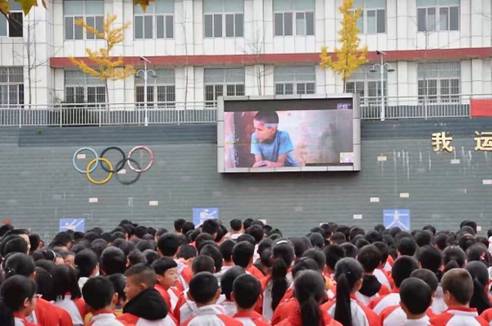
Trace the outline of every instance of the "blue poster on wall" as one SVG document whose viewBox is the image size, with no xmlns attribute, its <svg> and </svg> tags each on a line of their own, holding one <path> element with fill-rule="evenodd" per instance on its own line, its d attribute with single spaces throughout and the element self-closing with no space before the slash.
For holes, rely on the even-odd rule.
<svg viewBox="0 0 492 326">
<path fill-rule="evenodd" d="M 70 230 L 77 232 L 85 232 L 85 218 L 77 218 L 63 217 L 65 218 L 60 218 L 59 223 L 59 230 L 60 232 Z"/>
<path fill-rule="evenodd" d="M 383 223 L 386 228 L 399 227 L 400 229 L 410 231 L 410 209 L 383 209 Z"/>
<path fill-rule="evenodd" d="M 219 209 L 217 208 L 193 208 L 193 223 L 197 226 L 201 225 L 205 220 L 212 219 L 218 219 L 219 217 Z"/>
</svg>

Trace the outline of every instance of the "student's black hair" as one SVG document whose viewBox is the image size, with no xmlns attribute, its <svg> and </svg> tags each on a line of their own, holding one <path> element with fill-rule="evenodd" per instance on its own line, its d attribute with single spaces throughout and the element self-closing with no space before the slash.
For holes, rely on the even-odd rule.
<svg viewBox="0 0 492 326">
<path fill-rule="evenodd" d="M 432 235 L 435 235 L 436 233 L 436 228 L 434 226 L 430 225 L 426 225 L 421 229 L 424 230 L 428 231 L 432 233 Z"/>
<path fill-rule="evenodd" d="M 272 287 L 271 294 L 272 300 L 271 304 L 272 310 L 275 310 L 286 291 L 289 285 L 286 276 L 289 268 L 293 261 L 295 257 L 294 249 L 290 242 L 286 240 L 281 240 L 273 246 L 272 257 L 273 257 L 272 266 L 272 270 L 271 275 Z"/>
<path fill-rule="evenodd" d="M 158 239 L 157 246 L 160 252 L 163 256 L 172 256 L 176 255 L 177 252 L 180 245 L 180 242 L 176 234 L 172 233 L 165 233 Z"/>
<path fill-rule="evenodd" d="M 246 241 L 250 243 L 254 246 L 256 243 L 255 239 L 252 235 L 245 233 L 241 234 L 236 240 L 238 242 Z"/>
<path fill-rule="evenodd" d="M 206 271 L 207 272 L 214 273 L 215 269 L 215 265 L 214 261 L 210 256 L 200 255 L 193 260 L 192 265 L 192 270 L 193 274 L 197 274 L 197 273 Z"/>
<path fill-rule="evenodd" d="M 95 240 L 100 239 L 100 235 L 98 233 L 91 231 L 89 231 L 84 234 L 84 239 L 85 239 L 90 242 L 94 241 Z"/>
<path fill-rule="evenodd" d="M 233 287 L 234 299 L 239 308 L 244 309 L 250 309 L 254 307 L 261 293 L 261 283 L 254 277 L 248 274 L 242 274 L 235 279 L 233 283 Z"/>
<path fill-rule="evenodd" d="M 403 256 L 412 256 L 416 253 L 417 246 L 416 242 L 410 237 L 404 237 L 399 240 L 397 247 L 398 252 Z"/>
<path fill-rule="evenodd" d="M 54 296 L 63 298 L 65 294 L 69 293 L 71 295 L 71 299 L 74 300 L 81 297 L 80 289 L 77 282 L 77 272 L 72 268 L 68 266 L 64 265 L 58 265 L 54 267 L 52 274 L 55 281 L 54 288 Z"/>
<path fill-rule="evenodd" d="M 323 270 L 326 264 L 326 259 L 324 254 L 320 249 L 314 248 L 312 248 L 305 251 L 302 257 L 305 257 L 313 259 L 318 265 L 320 271 L 324 271 Z"/>
<path fill-rule="evenodd" d="M 472 261 L 467 263 L 466 269 L 470 274 L 472 278 L 474 286 L 474 289 L 472 297 L 470 301 L 470 307 L 477 309 L 479 314 L 480 314 L 485 310 L 491 307 L 491 305 L 488 294 L 489 273 L 486 265 L 479 261 Z"/>
<path fill-rule="evenodd" d="M 39 234 L 29 234 L 30 250 L 30 252 L 37 250 L 41 243 L 41 239 Z"/>
<path fill-rule="evenodd" d="M 294 264 L 292 268 L 292 274 L 294 278 L 301 272 L 307 270 L 312 270 L 321 273 L 322 269 L 320 269 L 318 264 L 314 259 L 307 257 L 301 257 L 301 258 L 297 260 Z"/>
<path fill-rule="evenodd" d="M 243 225 L 244 229 L 246 229 L 255 221 L 251 218 L 247 218 L 243 221 Z"/>
<path fill-rule="evenodd" d="M 465 264 L 466 260 L 466 255 L 464 251 L 458 246 L 448 246 L 443 252 L 443 262 L 445 267 L 444 270 L 445 272 L 451 269 L 456 268 L 463 268 Z"/>
<path fill-rule="evenodd" d="M 140 263 L 132 266 L 126 270 L 124 275 L 128 278 L 133 277 L 137 283 L 145 284 L 147 288 L 151 288 L 155 285 L 156 281 L 156 275 L 153 269 L 145 264 Z"/>
<path fill-rule="evenodd" d="M 1 286 L 0 291 L 0 325 L 5 326 L 14 326 L 15 324 L 13 313 L 21 309 L 23 306 L 26 299 L 32 300 L 36 292 L 36 283 L 31 279 L 21 275 L 15 275 L 4 281 Z"/>
<path fill-rule="evenodd" d="M 417 253 L 417 257 L 420 264 L 422 268 L 430 269 L 439 278 L 443 275 L 440 269 L 442 265 L 442 255 L 440 251 L 434 247 L 429 245 L 424 246 L 419 248 Z"/>
<path fill-rule="evenodd" d="M 349 240 L 353 240 L 355 237 L 359 236 L 363 238 L 365 234 L 365 232 L 362 228 L 355 226 L 354 226 L 349 229 L 349 233 L 348 238 Z"/>
<path fill-rule="evenodd" d="M 215 272 L 218 273 L 222 269 L 223 259 L 222 254 L 221 254 L 219 249 L 218 249 L 217 245 L 208 244 L 204 246 L 203 246 L 200 251 L 200 255 L 204 255 L 209 256 L 214 260 Z"/>
<path fill-rule="evenodd" d="M 128 255 L 134 248 L 135 247 L 133 243 L 124 239 L 120 238 L 117 238 L 119 239 L 115 239 L 112 243 L 112 246 L 120 249 L 123 251 L 124 255 Z"/>
<path fill-rule="evenodd" d="M 126 283 L 126 279 L 124 275 L 122 274 L 116 273 L 118 274 L 113 274 L 105 277 L 112 283 L 114 291 L 118 294 L 119 299 L 123 302 L 127 301 L 126 300 L 126 295 L 124 291 L 124 290 Z"/>
<path fill-rule="evenodd" d="M 127 259 L 125 253 L 121 249 L 116 247 L 110 246 L 103 250 L 100 259 L 100 266 L 102 271 L 107 275 L 118 273 L 124 273 L 126 268 Z"/>
<path fill-rule="evenodd" d="M 219 229 L 219 223 L 217 220 L 213 219 L 209 219 L 204 221 L 201 227 L 202 231 L 202 232 L 207 233 L 211 235 L 218 233 Z"/>
<path fill-rule="evenodd" d="M 230 222 L 230 226 L 232 230 L 236 231 L 240 231 L 242 226 L 242 221 L 239 219 L 232 219 Z"/>
<path fill-rule="evenodd" d="M 315 232 L 313 232 L 308 235 L 309 239 L 312 246 L 313 247 L 320 249 L 322 249 L 325 245 L 325 240 L 321 233 Z"/>
<path fill-rule="evenodd" d="M 358 251 L 358 247 L 355 245 L 349 242 L 344 242 L 346 243 L 342 243 L 340 246 L 344 251 L 344 257 L 347 257 L 356 258 Z M 365 246 L 366 245 L 369 244 L 366 240 L 362 239 L 359 240 L 362 241 L 363 241 Z M 358 239 L 357 242 L 359 241 Z"/>
<path fill-rule="evenodd" d="M 192 222 L 188 221 L 184 223 L 182 228 L 182 232 L 183 234 L 187 234 L 190 231 L 195 229 L 195 225 Z"/>
<path fill-rule="evenodd" d="M 387 244 L 381 241 L 377 241 L 372 243 L 375 247 L 377 247 L 381 255 L 381 262 L 384 263 L 387 261 L 389 254 L 389 249 Z"/>
<path fill-rule="evenodd" d="M 142 240 L 138 240 L 135 247 L 142 252 L 149 249 L 154 250 L 155 248 L 155 244 L 152 240 L 148 240 L 140 239 Z"/>
<path fill-rule="evenodd" d="M 46 259 L 42 259 L 35 261 L 35 263 L 36 267 L 40 267 L 44 269 L 50 273 L 51 274 L 55 266 L 56 266 L 54 262 Z"/>
<path fill-rule="evenodd" d="M 211 301 L 214 297 L 219 289 L 219 285 L 216 277 L 212 273 L 206 272 L 201 272 L 193 276 L 189 284 L 189 293 L 192 299 L 198 304 L 205 304 Z"/>
<path fill-rule="evenodd" d="M 345 253 L 343 249 L 338 245 L 328 245 L 323 250 L 325 255 L 326 261 L 326 265 L 332 270 L 334 270 L 336 264 L 340 259 L 344 258 Z"/>
<path fill-rule="evenodd" d="M 68 246 L 73 240 L 73 239 L 72 235 L 68 232 L 67 231 L 63 231 L 56 234 L 52 241 L 49 245 L 49 247 Z"/>
<path fill-rule="evenodd" d="M 468 262 L 473 261 L 479 261 L 483 263 L 488 267 L 492 264 L 492 259 L 490 253 L 485 245 L 481 243 L 476 243 L 467 249 L 466 253 L 467 259 Z"/>
<path fill-rule="evenodd" d="M 415 277 L 420 279 L 424 281 L 430 288 L 433 294 L 437 289 L 439 283 L 438 279 L 435 273 L 428 269 L 422 268 L 415 270 L 410 274 L 410 277 Z"/>
<path fill-rule="evenodd" d="M 35 271 L 35 281 L 37 285 L 37 293 L 41 295 L 45 300 L 50 301 L 54 301 L 56 298 L 54 294 L 54 280 L 52 275 L 45 269 L 41 267 L 36 266 Z"/>
<path fill-rule="evenodd" d="M 259 262 L 255 262 L 255 264 L 259 263 L 264 266 L 267 267 L 271 267 L 271 257 L 272 253 L 273 241 L 269 238 L 265 238 L 259 243 L 257 252 L 259 256 Z"/>
<path fill-rule="evenodd" d="M 255 241 L 256 244 L 260 242 L 263 239 L 264 235 L 263 227 L 259 225 L 255 224 L 253 224 L 244 232 L 247 234 L 249 234 L 254 237 Z"/>
<path fill-rule="evenodd" d="M 293 246 L 296 259 L 302 256 L 306 250 L 312 247 L 311 243 L 307 237 L 295 237 L 289 239 L 291 242 Z"/>
<path fill-rule="evenodd" d="M 473 279 L 470 274 L 466 269 L 462 268 L 454 268 L 446 272 L 445 272 L 441 281 L 441 285 L 444 293 L 449 292 L 454 299 L 460 304 L 464 305 L 468 305 L 473 295 L 474 289 Z"/>
<path fill-rule="evenodd" d="M 444 233 L 440 232 L 442 233 L 437 233 L 434 239 L 435 244 L 439 250 L 443 251 L 448 245 L 448 235 L 445 233 Z"/>
<path fill-rule="evenodd" d="M 35 265 L 33 259 L 29 256 L 23 253 L 14 253 L 6 257 L 2 264 L 4 272 L 5 278 L 8 278 L 14 275 L 21 275 L 26 277 L 30 277 L 34 273 L 35 269 Z"/>
<path fill-rule="evenodd" d="M 400 284 L 402 283 L 404 279 L 408 278 L 413 271 L 419 268 L 417 261 L 413 257 L 407 256 L 400 256 L 394 263 L 391 271 L 391 275 L 394 281 L 396 287 L 399 288 Z"/>
<path fill-rule="evenodd" d="M 279 123 L 279 118 L 277 112 L 273 111 L 258 111 L 255 116 L 254 119 L 254 120 L 259 121 L 266 123 L 270 123 L 277 124 Z"/>
<path fill-rule="evenodd" d="M 20 236 L 15 234 L 10 234 L 12 235 L 8 235 L 3 238 L 0 244 L 0 251 L 1 255 L 5 257 L 7 255 L 10 253 L 23 253 L 27 254 L 28 252 L 28 244 L 25 240 L 25 239 Z"/>
<path fill-rule="evenodd" d="M 345 326 L 352 326 L 351 304 L 350 297 L 356 283 L 362 279 L 363 275 L 363 268 L 358 261 L 353 258 L 347 257 L 338 261 L 335 267 L 335 281 L 337 282 L 336 291 L 336 304 L 334 318 Z"/>
<path fill-rule="evenodd" d="M 247 268 L 252 259 L 254 255 L 254 249 L 255 249 L 254 245 L 249 242 L 245 241 L 241 241 L 234 245 L 232 252 L 232 259 L 235 265 L 241 266 L 243 268 Z"/>
<path fill-rule="evenodd" d="M 409 277 L 403 281 L 400 287 L 399 291 L 401 303 L 406 307 L 411 314 L 418 315 L 425 313 L 427 309 L 428 309 L 432 302 L 432 293 L 431 289 L 426 282 L 418 278 L 414 277 Z"/>
<path fill-rule="evenodd" d="M 101 255 L 103 250 L 108 246 L 108 242 L 105 240 L 101 238 L 100 239 L 96 239 L 94 240 L 90 243 L 90 247 L 99 258 Z"/>
<path fill-rule="evenodd" d="M 219 249 L 225 262 L 230 262 L 232 261 L 232 257 L 233 247 L 235 246 L 236 242 L 233 240 L 226 240 L 220 244 Z"/>
<path fill-rule="evenodd" d="M 323 325 L 323 318 L 320 309 L 320 304 L 326 300 L 326 295 L 324 282 L 323 278 L 319 272 L 309 270 L 305 270 L 298 275 L 295 280 L 294 285 L 295 298 L 299 302 L 302 325 Z"/>
<path fill-rule="evenodd" d="M 181 218 L 180 219 L 176 219 L 174 222 L 174 228 L 176 232 L 182 232 L 183 225 L 186 223 L 186 220 Z"/>
<path fill-rule="evenodd" d="M 465 251 L 470 247 L 476 243 L 476 241 L 475 236 L 471 234 L 466 233 L 464 234 L 459 235 L 458 241 L 458 245 Z"/>
<path fill-rule="evenodd" d="M 477 232 L 477 223 L 473 221 L 469 220 L 463 220 L 460 224 L 460 229 L 462 229 L 466 226 L 470 227 L 473 231 L 474 233 L 472 234 L 476 234 Z"/>
<path fill-rule="evenodd" d="M 128 266 L 132 266 L 141 263 L 147 264 L 147 262 L 146 258 L 143 254 L 142 252 L 137 249 L 133 249 L 128 255 L 127 258 L 128 262 Z"/>
<path fill-rule="evenodd" d="M 383 238 L 380 232 L 373 230 L 371 230 L 365 234 L 365 239 L 371 243 L 373 243 L 377 241 L 382 241 L 383 239 Z"/>
<path fill-rule="evenodd" d="M 150 249 L 147 249 L 142 252 L 142 253 L 145 258 L 146 264 L 150 266 L 154 261 L 160 258 L 160 256 L 158 252 L 154 250 Z"/>
<path fill-rule="evenodd" d="M 433 234 L 429 231 L 423 230 L 421 231 L 417 231 L 415 235 L 415 241 L 419 247 L 421 247 L 427 245 L 431 245 L 432 243 Z"/>
<path fill-rule="evenodd" d="M 231 300 L 231 295 L 233 288 L 233 283 L 236 278 L 243 274 L 245 274 L 245 270 L 242 267 L 238 266 L 234 266 L 230 268 L 221 276 L 220 280 L 220 284 L 222 292 L 225 296 L 227 300 Z"/>
<path fill-rule="evenodd" d="M 97 277 L 93 277 L 87 280 L 83 287 L 82 292 L 85 304 L 95 310 L 100 310 L 110 305 L 114 294 L 114 290 L 113 285 L 109 280 L 103 277 L 99 276 Z"/>
<path fill-rule="evenodd" d="M 181 258 L 188 259 L 196 257 L 198 253 L 197 252 L 196 248 L 190 245 L 186 244 L 187 245 L 181 245 L 177 253 L 177 258 Z"/>
<path fill-rule="evenodd" d="M 200 250 L 200 248 L 204 245 L 202 244 L 208 241 L 215 242 L 211 234 L 201 232 L 196 238 L 195 241 L 195 246 L 199 252 Z"/>
<path fill-rule="evenodd" d="M 214 238 L 215 242 L 219 243 L 223 240 L 225 236 L 228 232 L 227 228 L 222 224 L 219 224 L 219 228 L 215 240 Z"/>
<path fill-rule="evenodd" d="M 90 249 L 83 249 L 75 255 L 74 263 L 77 268 L 78 273 L 78 277 L 90 277 L 92 274 L 98 263 L 98 258 L 96 254 Z"/>
<path fill-rule="evenodd" d="M 358 254 L 357 259 L 364 269 L 365 273 L 373 273 L 376 268 L 381 264 L 381 256 L 380 252 L 376 246 L 372 245 L 366 245 L 360 249 Z"/>
<path fill-rule="evenodd" d="M 14 229 L 13 225 L 9 224 L 2 224 L 4 225 L 0 226 L 0 237 L 2 237 L 7 234 L 10 230 Z"/>
<path fill-rule="evenodd" d="M 346 238 L 345 234 L 341 232 L 335 232 L 331 235 L 330 239 L 331 243 L 337 244 L 339 245 L 347 241 Z"/>
</svg>

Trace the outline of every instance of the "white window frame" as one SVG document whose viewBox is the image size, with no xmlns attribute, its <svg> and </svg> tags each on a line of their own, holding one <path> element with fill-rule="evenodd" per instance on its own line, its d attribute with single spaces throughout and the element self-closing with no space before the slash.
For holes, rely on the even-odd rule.
<svg viewBox="0 0 492 326">
<path fill-rule="evenodd" d="M 87 14 L 88 10 L 87 11 L 88 1 L 86 0 L 80 0 L 83 4 L 83 11 L 78 14 L 67 14 L 64 8 L 63 24 L 64 40 L 79 40 L 102 39 L 102 37 L 91 33 L 83 28 L 83 27 L 76 24 L 76 20 L 82 19 L 89 25 L 93 26 L 95 28 L 100 32 L 103 32 L 104 27 L 104 9 L 102 13 L 97 15 L 93 14 Z M 71 20 L 71 29 L 72 33 L 71 37 L 67 37 L 68 30 L 67 29 L 67 20 Z M 76 32 L 78 29 L 82 33 L 81 38 L 76 38 Z M 70 0 L 63 0 L 63 7 L 65 4 L 70 2 Z M 92 19 L 94 23 L 89 23 L 87 19 Z M 104 8 L 104 1 L 100 1 L 103 2 L 103 7 Z"/>
<path fill-rule="evenodd" d="M 417 6 L 417 31 L 421 33 L 431 32 L 446 31 L 460 31 L 460 24 L 461 4 L 457 5 L 441 5 L 421 6 Z M 457 20 L 455 29 L 451 29 L 452 22 L 451 15 L 452 8 L 457 8 Z M 423 31 L 419 23 L 419 10 L 425 10 L 425 25 Z M 441 23 L 441 12 L 443 9 L 447 9 L 447 18 L 446 22 L 447 26 L 446 28 L 442 28 Z M 434 25 L 432 29 L 430 26 L 429 10 L 434 9 L 434 16 L 435 18 L 433 22 Z"/>
<path fill-rule="evenodd" d="M 67 80 L 66 73 L 74 70 L 66 70 L 64 76 L 64 94 L 65 102 L 71 104 L 75 104 L 90 103 L 88 104 L 105 103 L 106 101 L 106 88 L 104 82 L 93 77 L 88 76 L 81 72 L 77 71 L 80 75 L 80 77 L 77 81 Z M 89 101 L 89 92 L 93 92 L 95 97 L 93 101 Z M 69 102 L 69 89 L 73 92 L 72 96 L 73 100 Z M 88 80 L 96 81 L 98 83 L 88 83 Z M 80 101 L 78 100 L 83 99 Z"/>
<path fill-rule="evenodd" d="M 0 105 L 24 105 L 24 74 L 22 66 L 10 66 L 8 67 L 0 67 Z M 22 73 L 22 82 L 12 76 L 17 75 L 18 71 Z"/>
<path fill-rule="evenodd" d="M 314 67 L 313 72 L 313 79 L 301 78 L 294 74 L 294 79 L 290 80 L 275 80 L 279 77 L 274 76 L 274 87 L 275 95 L 291 95 L 298 94 L 296 95 L 309 94 L 316 94 L 316 71 Z M 278 68 L 288 68 L 291 66 L 282 66 L 280 67 L 275 67 L 274 74 L 275 75 Z M 292 71 L 296 72 L 295 69 L 301 66 L 292 66 Z M 306 67 L 305 65 L 301 67 Z"/>
<path fill-rule="evenodd" d="M 294 36 L 315 36 L 315 12 L 306 10 L 297 11 L 291 10 L 293 11 L 273 11 L 274 23 L 273 22 L 274 35 L 275 37 Z M 286 34 L 286 15 L 291 15 L 291 21 L 292 23 L 291 28 L 292 34 Z M 282 30 L 280 34 L 276 28 L 276 22 L 279 16 L 283 17 L 282 18 Z M 298 15 L 303 15 L 303 24 L 302 31 L 299 30 L 297 23 L 297 19 Z M 307 16 L 308 14 L 312 15 L 312 25 L 310 29 L 310 33 L 308 35 L 308 21 Z"/>
<path fill-rule="evenodd" d="M 458 68 L 457 72 L 459 76 L 441 76 L 441 70 L 437 70 L 438 75 L 428 76 L 423 76 L 418 73 L 418 93 L 419 103 L 426 103 L 430 104 L 435 103 L 459 103 L 461 96 L 461 68 L 458 61 L 456 64 Z M 430 88 L 429 84 L 435 84 L 435 93 L 429 93 Z M 426 71 L 425 67 L 417 70 L 422 71 Z M 431 64 L 437 64 L 439 68 L 441 63 L 428 63 Z M 443 93 L 443 89 L 447 89 L 447 93 Z M 447 82 L 448 86 L 444 87 L 445 85 Z"/>
<path fill-rule="evenodd" d="M 225 10 L 223 5 L 222 10 L 214 11 L 207 11 L 204 7 L 203 16 L 203 32 L 204 38 L 231 38 L 244 37 L 244 3 L 242 11 L 237 11 Z M 227 21 L 228 17 L 232 17 L 233 21 L 233 31 L 231 36 L 228 32 L 227 25 Z M 207 33 L 207 21 L 211 20 L 211 35 Z M 219 20 L 221 25 L 219 30 L 216 29 L 216 21 Z M 238 22 L 239 18 L 242 21 Z"/>
<path fill-rule="evenodd" d="M 133 14 L 134 24 L 133 31 L 135 40 L 156 39 L 174 39 L 175 27 L 175 22 L 174 15 L 175 7 L 174 7 L 172 12 L 158 12 L 156 2 L 152 2 L 147 8 L 146 12 L 136 12 L 135 7 L 141 5 L 135 4 L 134 7 L 134 16 Z M 142 36 L 137 36 L 137 21 L 138 17 L 142 19 Z M 151 30 L 152 36 L 146 35 L 145 23 L 149 18 L 151 22 Z M 168 26 L 168 21 L 171 21 L 172 28 L 169 31 Z M 159 24 L 158 25 L 159 20 L 162 20 L 162 28 L 158 28 Z M 175 5 L 174 0 L 173 2 L 173 6 Z"/>
<path fill-rule="evenodd" d="M 173 77 L 173 81 L 163 81 L 158 78 L 154 77 L 148 78 L 147 85 L 147 105 L 150 107 L 159 107 L 171 108 L 175 107 L 176 99 L 176 95 L 175 78 L 174 71 L 172 71 Z M 145 91 L 145 82 L 141 73 L 135 76 L 135 101 L 139 107 L 140 106 L 144 105 L 145 101 L 144 95 Z M 160 95 L 162 95 L 166 98 L 163 102 L 159 100 Z M 172 73 L 169 71 L 162 71 L 165 73 Z M 140 95 L 142 96 L 142 100 L 139 100 Z M 164 94 L 162 94 L 161 90 L 164 90 Z"/>
<path fill-rule="evenodd" d="M 226 74 L 228 69 L 239 69 L 237 68 L 205 68 L 204 75 L 204 93 L 205 105 L 208 107 L 213 107 L 217 106 L 217 98 L 220 96 L 245 96 L 245 71 L 243 67 L 241 67 L 243 76 L 243 81 L 235 81 L 227 80 Z M 222 81 L 209 82 L 205 81 L 207 69 L 223 69 L 224 77 Z M 212 99 L 209 98 L 209 90 L 212 90 Z"/>
<path fill-rule="evenodd" d="M 386 33 L 387 29 L 387 18 L 386 20 L 387 12 L 387 4 L 384 0 L 384 7 L 375 7 L 367 8 L 365 4 L 366 0 L 362 0 L 362 5 L 359 7 L 361 11 L 361 15 L 357 23 L 361 34 L 382 34 Z M 369 22 L 368 18 L 369 16 L 368 12 L 374 12 L 375 16 L 375 22 L 374 31 L 369 31 Z M 379 13 L 381 10 L 383 13 L 383 27 L 384 25 L 383 31 L 378 31 L 379 23 Z"/>
</svg>

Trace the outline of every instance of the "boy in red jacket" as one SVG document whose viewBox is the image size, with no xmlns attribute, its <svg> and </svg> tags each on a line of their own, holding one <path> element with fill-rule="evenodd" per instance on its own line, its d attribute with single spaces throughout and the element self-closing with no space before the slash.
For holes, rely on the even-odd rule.
<svg viewBox="0 0 492 326">
<path fill-rule="evenodd" d="M 435 326 L 454 325 L 467 325 L 471 326 L 476 325 L 488 325 L 485 320 L 478 316 L 477 309 L 469 307 L 469 303 L 473 294 L 474 288 L 472 277 L 466 269 L 460 268 L 453 268 L 444 274 L 441 283 L 444 294 L 444 300 L 448 308 L 445 312 L 436 316 L 431 319 L 431 324 Z"/>
<path fill-rule="evenodd" d="M 233 291 L 232 296 L 237 308 L 237 312 L 233 317 L 246 325 L 268 326 L 268 324 L 259 313 L 255 311 L 255 305 L 261 293 L 261 284 L 254 276 L 247 274 L 243 274 L 235 279 L 233 283 Z"/>
</svg>

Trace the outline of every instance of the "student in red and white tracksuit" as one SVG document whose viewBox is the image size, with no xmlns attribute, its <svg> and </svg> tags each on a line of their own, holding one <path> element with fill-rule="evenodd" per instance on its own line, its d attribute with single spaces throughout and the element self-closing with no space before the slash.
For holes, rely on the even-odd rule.
<svg viewBox="0 0 492 326">
<path fill-rule="evenodd" d="M 245 326 L 265 326 L 269 325 L 258 312 L 255 311 L 255 306 L 261 294 L 261 283 L 253 276 L 249 274 L 244 274 L 237 277 L 234 281 L 231 296 L 235 303 L 238 311 L 232 316 L 241 322 Z"/>
</svg>

